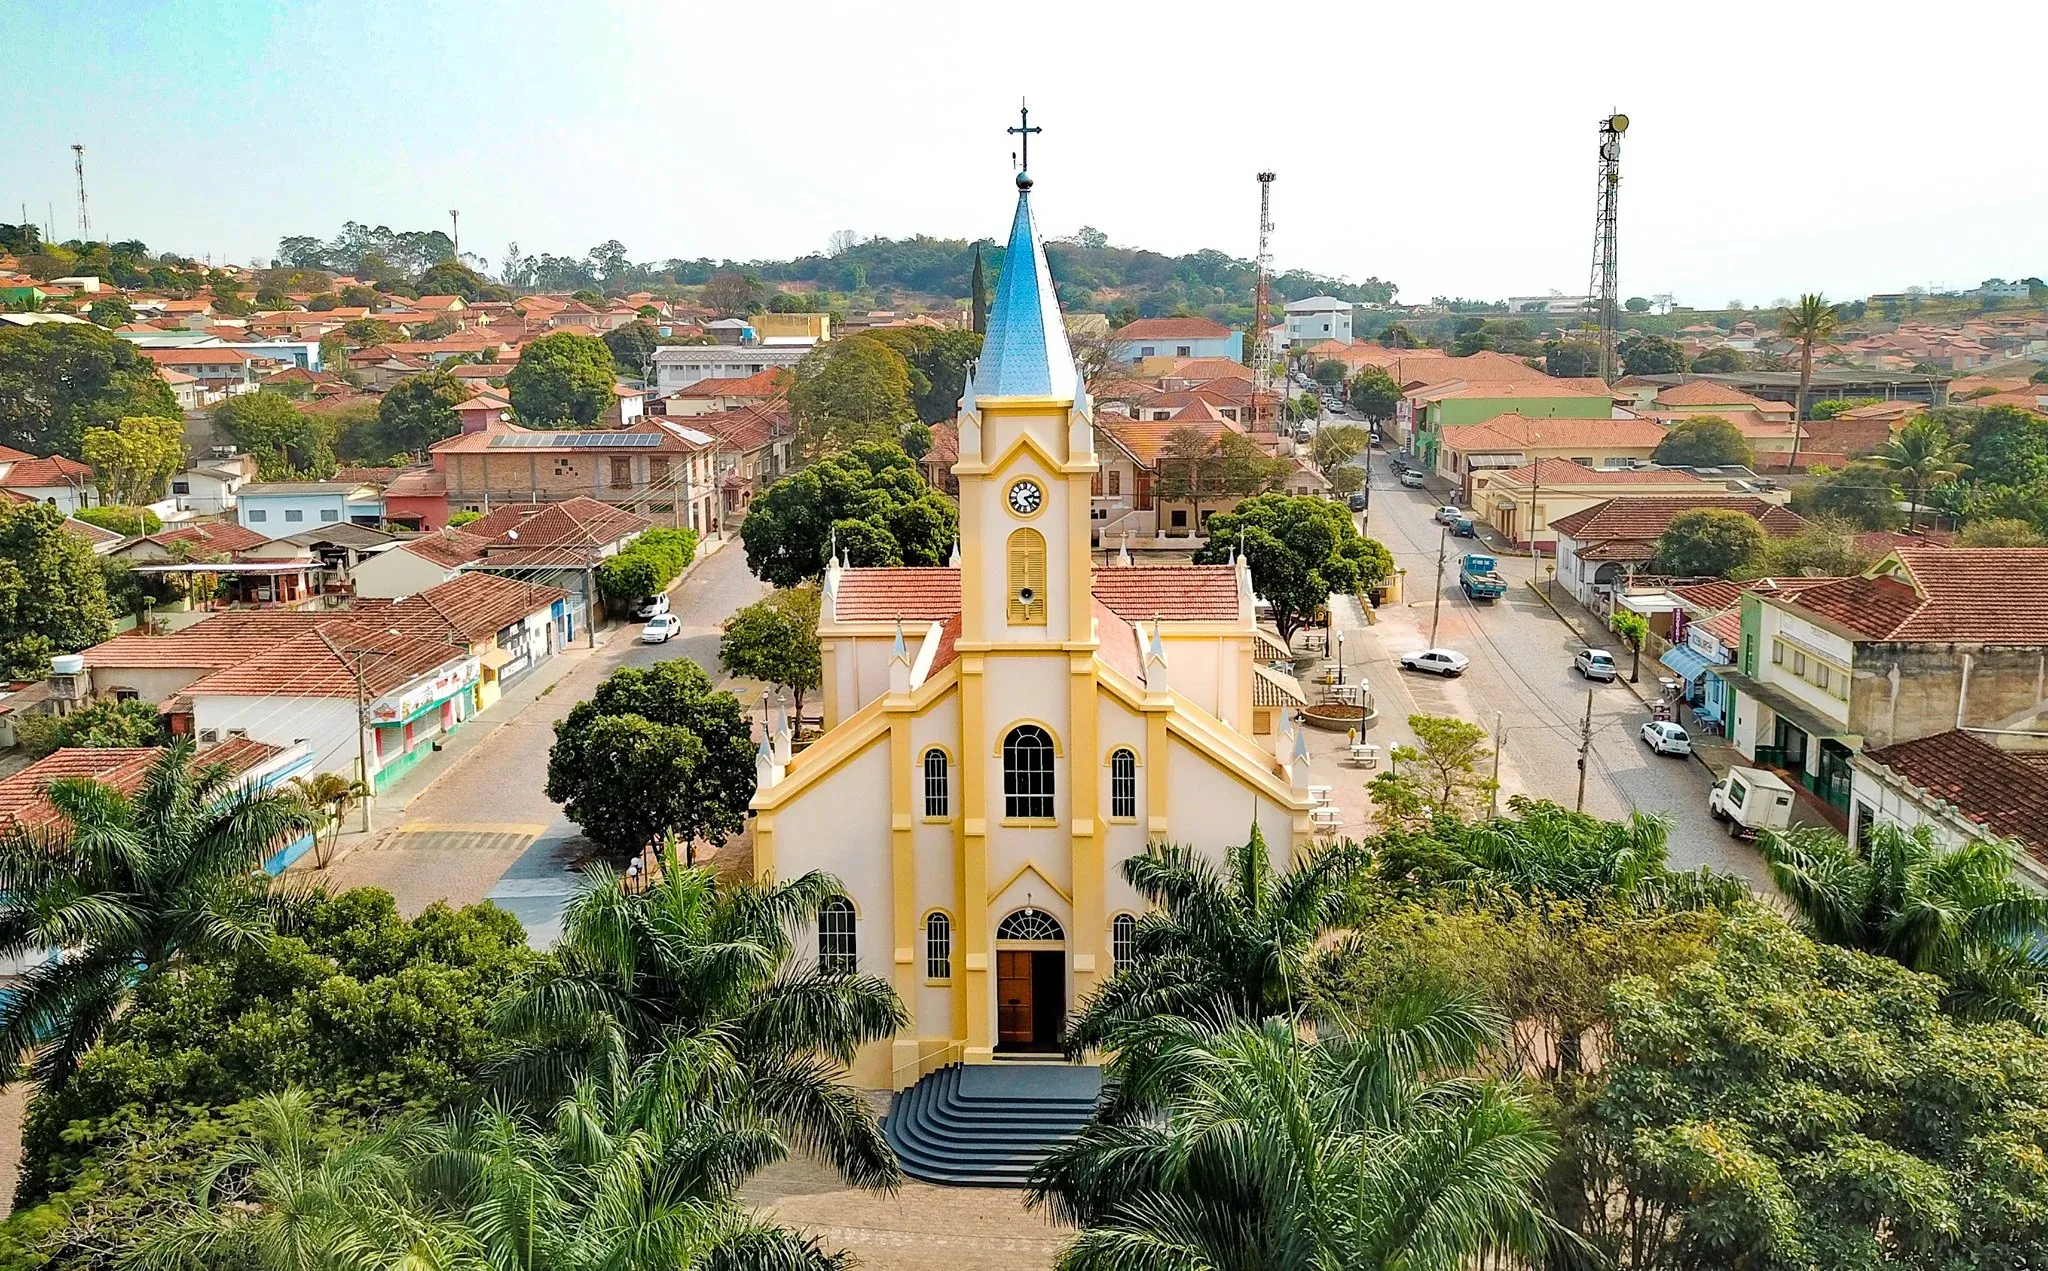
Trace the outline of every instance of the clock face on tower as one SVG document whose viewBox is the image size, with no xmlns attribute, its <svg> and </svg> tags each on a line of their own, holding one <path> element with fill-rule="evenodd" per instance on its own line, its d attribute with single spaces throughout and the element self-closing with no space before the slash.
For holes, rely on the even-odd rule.
<svg viewBox="0 0 2048 1271">
<path fill-rule="evenodd" d="M 1011 509 L 1020 516 L 1029 516 L 1035 514 L 1042 505 L 1044 495 L 1040 486 L 1033 480 L 1026 479 L 1017 481 L 1008 488 L 1007 501 Z"/>
</svg>

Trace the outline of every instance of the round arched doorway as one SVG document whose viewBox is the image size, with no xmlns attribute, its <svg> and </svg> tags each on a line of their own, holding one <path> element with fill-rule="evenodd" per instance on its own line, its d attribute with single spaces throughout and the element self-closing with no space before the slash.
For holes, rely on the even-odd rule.
<svg viewBox="0 0 2048 1271">
<path fill-rule="evenodd" d="M 1013 911 L 999 922 L 996 933 L 997 963 L 998 1053 L 1057 1053 L 1067 1005 L 1066 936 L 1058 917 L 1032 906 Z"/>
</svg>

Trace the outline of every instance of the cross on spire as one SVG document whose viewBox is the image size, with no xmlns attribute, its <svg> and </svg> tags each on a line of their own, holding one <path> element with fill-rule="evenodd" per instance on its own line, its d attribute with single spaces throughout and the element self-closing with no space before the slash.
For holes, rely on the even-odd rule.
<svg viewBox="0 0 2048 1271">
<path fill-rule="evenodd" d="M 1022 158 L 1021 171 L 1029 172 L 1028 150 L 1030 135 L 1043 133 L 1042 127 L 1030 126 L 1028 122 L 1028 107 L 1020 97 L 1020 126 L 1008 128 L 1005 132 L 1010 135 L 1019 135 L 1022 139 Z"/>
</svg>

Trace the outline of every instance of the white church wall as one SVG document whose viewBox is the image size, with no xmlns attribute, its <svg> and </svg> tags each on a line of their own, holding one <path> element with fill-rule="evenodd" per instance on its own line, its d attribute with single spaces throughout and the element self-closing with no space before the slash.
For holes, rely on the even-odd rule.
<svg viewBox="0 0 2048 1271">
<path fill-rule="evenodd" d="M 1071 894 L 1071 850 L 1067 830 L 1073 815 L 1071 799 L 1074 756 L 1071 745 L 1068 657 L 1062 652 L 1042 657 L 1036 655 L 990 657 L 985 677 L 985 717 L 989 734 L 980 754 L 970 760 L 983 764 L 987 795 L 988 879 L 992 887 L 1030 862 L 1045 872 L 1052 882 Z M 1055 738 L 1058 755 L 1055 766 L 1055 824 L 1049 827 L 1003 824 L 1003 772 L 999 746 L 1009 731 L 1023 721 L 1037 723 Z"/>
<path fill-rule="evenodd" d="M 955 1037 L 953 986 L 925 984 L 924 917 L 935 909 L 945 911 L 951 920 L 954 940 L 952 967 L 956 984 L 964 975 L 962 939 L 964 916 L 959 910 L 956 872 L 958 849 L 956 836 L 961 818 L 961 785 L 958 696 L 949 693 L 923 714 L 912 718 L 912 799 L 918 916 L 915 979 L 921 985 L 914 1006 L 921 1052 L 929 1049 L 928 1040 Z M 943 820 L 929 820 L 924 816 L 923 755 L 935 745 L 948 754 L 948 816 Z"/>
<path fill-rule="evenodd" d="M 990 480 L 990 498 L 962 501 L 962 541 L 985 544 L 983 615 L 986 631 L 1003 633 L 999 638 L 1007 640 L 1061 642 L 1068 629 L 1068 599 L 1065 581 L 1068 556 L 1065 551 L 1071 497 L 1065 481 L 1027 450 Z M 1043 536 L 1047 547 L 1047 618 L 1046 625 L 1013 629 L 1007 628 L 1007 545 L 1013 530 L 1028 526 Z M 1009 509 L 1005 498 L 1012 483 L 1027 476 L 1036 481 L 1044 493 L 1042 510 L 1021 522 Z M 1017 420 L 1004 419 L 1000 428 L 984 433 L 984 455 L 992 462 L 1017 434 Z M 1033 436 L 1044 442 L 1051 428 L 1035 417 L 1026 421 Z M 1047 443 L 1051 454 L 1063 453 L 1064 436 L 1055 449 Z"/>
<path fill-rule="evenodd" d="M 893 972 L 891 911 L 888 744 L 886 734 L 796 800 L 776 812 L 774 839 L 777 875 L 786 880 L 812 870 L 822 870 L 837 877 L 857 909 L 857 952 L 860 971 L 887 977 Z M 809 928 L 802 952 L 807 958 L 816 958 L 815 930 Z"/>
<path fill-rule="evenodd" d="M 1100 751 L 1096 761 L 1101 765 L 1099 822 L 1103 832 L 1105 875 L 1105 913 L 1111 916 L 1120 911 L 1144 913 L 1144 903 L 1122 877 L 1120 862 L 1130 856 L 1143 854 L 1148 838 L 1146 826 L 1150 811 L 1147 776 L 1150 759 L 1146 752 L 1146 728 L 1143 716 L 1108 694 L 1100 694 L 1097 722 Z M 1111 819 L 1111 779 L 1106 757 L 1118 747 L 1129 747 L 1139 758 L 1136 817 L 1127 821 Z M 1105 933 L 1104 948 L 1109 944 Z"/>
<path fill-rule="evenodd" d="M 1275 864 L 1284 864 L 1290 851 L 1292 814 L 1276 802 L 1253 791 L 1242 782 L 1222 774 L 1208 758 L 1176 739 L 1169 743 L 1169 790 L 1173 802 L 1172 839 L 1213 852 L 1219 860 L 1223 849 L 1245 841 L 1256 816 Z"/>
</svg>

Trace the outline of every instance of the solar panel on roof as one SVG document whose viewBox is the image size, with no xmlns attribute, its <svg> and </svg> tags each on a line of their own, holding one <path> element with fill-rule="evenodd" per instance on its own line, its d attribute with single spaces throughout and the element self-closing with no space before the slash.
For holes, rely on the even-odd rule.
<svg viewBox="0 0 2048 1271">
<path fill-rule="evenodd" d="M 561 432 L 555 433 L 506 434 L 492 437 L 489 444 L 493 448 L 637 448 L 658 447 L 663 439 L 659 434 L 616 432 Z"/>
</svg>

